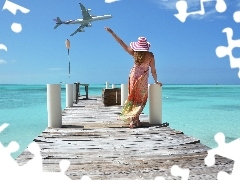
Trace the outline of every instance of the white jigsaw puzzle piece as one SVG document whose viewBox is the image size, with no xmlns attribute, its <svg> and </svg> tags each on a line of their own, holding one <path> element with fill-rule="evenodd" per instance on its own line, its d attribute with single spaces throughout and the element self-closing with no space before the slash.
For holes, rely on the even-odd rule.
<svg viewBox="0 0 240 180">
<path fill-rule="evenodd" d="M 58 180 L 71 180 L 67 175 L 66 177 L 65 173 L 69 167 L 70 166 L 70 162 L 67 160 L 61 160 L 59 164 L 61 171 L 60 173 L 53 172 L 49 173 L 51 172 L 43 172 L 42 174 L 42 178 L 41 176 L 42 180 L 48 179 L 47 180 L 57 179 Z"/>
<path fill-rule="evenodd" d="M 180 1 L 176 2 L 176 9 L 178 10 L 178 14 L 173 15 L 181 21 L 181 22 L 185 22 L 187 17 L 190 15 L 200 14 L 201 15 L 205 14 L 205 10 L 203 4 L 203 2 L 210 1 L 208 0 L 200 0 L 200 4 L 201 8 L 199 11 L 191 12 L 187 12 L 188 6 L 187 2 L 184 0 L 178 0 Z"/>
<path fill-rule="evenodd" d="M 200 0 L 200 7 L 201 7 L 199 11 L 187 12 L 188 6 L 187 2 L 184 0 L 180 0 L 176 2 L 176 9 L 178 10 L 178 14 L 174 14 L 174 16 L 182 22 L 185 22 L 187 17 L 190 15 L 197 15 L 195 14 L 204 15 L 205 13 L 204 2 L 214 1 L 212 0 Z M 217 0 L 215 8 L 219 13 L 225 12 L 227 8 L 227 6 L 224 0 Z"/>
<path fill-rule="evenodd" d="M 0 142 L 0 175 L 0 179 L 12 179 L 16 177 L 18 178 L 19 171 L 19 167 L 16 161 L 12 158 L 11 153 L 16 152 L 19 148 L 19 146 L 17 142 L 13 141 L 6 147 L 4 147 Z M 9 178 L 6 178 L 7 177 Z"/>
<path fill-rule="evenodd" d="M 227 10 L 227 6 L 224 0 L 215 0 L 217 1 L 216 4 L 215 9 L 218 11 L 216 12 L 222 13 L 226 11 Z"/>
<path fill-rule="evenodd" d="M 25 14 L 30 12 L 30 10 L 26 8 L 12 2 L 8 0 L 6 0 L 2 10 L 7 10 L 11 12 L 12 14 L 16 15 L 17 10 L 21 11 L 22 13 L 26 13 Z M 12 31 L 16 33 L 20 33 L 22 30 L 22 25 L 18 23 L 12 23 L 11 27 Z"/>
<path fill-rule="evenodd" d="M 158 176 L 153 179 L 155 180 L 165 180 L 165 178 L 161 176 Z"/>
<path fill-rule="evenodd" d="M 181 177 L 183 178 L 180 180 L 188 180 L 190 171 L 189 169 L 183 169 L 176 165 L 175 165 L 173 166 L 172 166 L 171 170 L 171 174 L 176 177 L 180 176 Z"/>
<path fill-rule="evenodd" d="M 240 11 L 236 11 L 235 13 L 234 11 L 233 18 L 236 23 L 240 23 Z"/>
<path fill-rule="evenodd" d="M 22 30 L 22 25 L 18 23 L 12 23 L 11 27 L 12 31 L 16 33 L 20 33 Z"/>
<path fill-rule="evenodd" d="M 83 180 L 91 180 L 91 178 L 89 176 L 85 175 L 80 179 Z"/>
<path fill-rule="evenodd" d="M 227 177 L 227 180 L 239 180 L 240 178 L 240 154 L 239 156 L 240 148 L 240 140 L 239 138 L 231 142 L 227 143 L 225 143 L 225 135 L 222 133 L 217 133 L 214 138 L 218 145 L 218 147 L 210 150 L 208 150 L 208 154 L 206 158 L 205 159 L 205 163 L 207 166 L 211 166 L 215 164 L 215 155 L 217 155 L 230 159 L 234 161 L 234 164 L 233 169 L 231 175 L 225 172 L 222 172 L 222 171 L 218 173 L 218 180 L 225 180 Z"/>
<path fill-rule="evenodd" d="M 33 157 L 35 158 L 33 158 L 27 162 L 24 166 L 21 166 L 21 171 L 24 173 L 28 173 L 29 171 L 33 172 L 33 174 L 41 173 L 43 169 L 42 168 L 42 158 L 40 153 L 40 149 L 39 145 L 35 142 L 33 142 L 28 145 L 28 151 L 35 156 Z"/>
<path fill-rule="evenodd" d="M 59 180 L 71 180 L 69 177 L 64 174 L 55 172 L 45 172 L 41 174 L 41 180 L 56 180 L 54 179 Z"/>
<path fill-rule="evenodd" d="M 237 58 L 233 57 L 232 50 L 237 47 L 240 48 L 240 39 L 236 40 L 234 40 L 232 39 L 233 35 L 233 29 L 228 27 L 224 29 L 223 30 L 222 32 L 226 33 L 228 43 L 228 47 L 222 46 L 217 47 L 216 50 L 216 55 L 220 58 L 224 57 L 228 55 L 229 57 L 230 63 L 230 67 L 233 68 L 239 68 L 238 76 L 240 79 L 240 58 Z"/>
<path fill-rule="evenodd" d="M 8 0 L 6 0 L 2 10 L 6 10 L 6 9 L 10 11 L 12 14 L 16 15 L 17 10 L 21 11 L 22 13 L 26 13 L 25 14 L 30 12 L 30 10 L 26 8 L 12 2 Z"/>
<path fill-rule="evenodd" d="M 6 128 L 10 125 L 6 123 L 5 123 L 1 125 L 0 128 L 0 133 Z M 1 43 L 0 45 L 0 50 L 1 48 Z"/>
<path fill-rule="evenodd" d="M 35 142 L 30 143 L 28 147 L 29 152 L 33 154 L 35 156 L 25 164 L 23 166 L 19 166 L 17 162 L 12 158 L 11 153 L 15 152 L 19 149 L 19 145 L 17 142 L 13 141 L 6 147 L 5 147 L 0 143 L 0 179 L 16 179 L 33 180 L 31 179 L 38 180 L 51 180 L 55 179 L 60 180 L 72 180 L 67 176 L 65 174 L 71 163 L 67 160 L 62 160 L 59 164 L 60 168 L 60 172 L 43 172 L 42 159 L 41 153 L 40 152 L 41 150 L 38 144 Z M 5 123 L 0 126 L 0 132 L 1 132 L 6 128 L 7 128 L 9 124 Z"/>
<path fill-rule="evenodd" d="M 0 44 L 0 50 L 4 50 L 7 51 L 7 47 L 3 44 Z"/>
<path fill-rule="evenodd" d="M 181 177 L 181 180 L 188 180 L 190 171 L 189 169 L 183 169 L 176 165 L 173 165 L 171 168 L 171 174 L 176 177 Z M 165 180 L 165 178 L 161 176 L 159 176 L 154 179 L 155 180 Z"/>
<path fill-rule="evenodd" d="M 29 161 L 24 165 L 23 166 L 19 166 L 16 161 L 12 158 L 10 154 L 18 150 L 19 146 L 16 142 L 12 141 L 7 148 L 3 147 L 1 143 L 0 144 L 0 179 L 16 179 L 33 180 L 31 179 L 40 180 L 50 180 L 54 179 L 63 180 L 71 180 L 68 176 L 64 175 L 71 163 L 67 160 L 62 160 L 59 165 L 61 170 L 60 172 L 43 172 L 42 165 L 42 158 L 40 153 L 40 149 L 37 143 L 34 142 L 29 145 L 28 148 L 29 151 L 34 154 L 34 158 Z"/>
<path fill-rule="evenodd" d="M 220 180 L 239 180 L 239 178 L 233 176 L 228 174 L 228 173 L 221 171 L 220 171 L 217 176 L 217 179 Z"/>
</svg>

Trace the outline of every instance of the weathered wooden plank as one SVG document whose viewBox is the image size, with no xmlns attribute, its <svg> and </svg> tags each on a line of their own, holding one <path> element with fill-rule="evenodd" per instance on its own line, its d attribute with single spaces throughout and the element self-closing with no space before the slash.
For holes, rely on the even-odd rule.
<svg viewBox="0 0 240 180">
<path fill-rule="evenodd" d="M 221 157 L 217 157 L 217 164 L 212 167 L 207 167 L 203 161 L 207 154 L 208 147 L 200 143 L 198 139 L 186 135 L 182 132 L 169 127 L 155 126 L 148 125 L 148 116 L 143 114 L 139 117 L 143 123 L 142 128 L 133 129 L 129 129 L 126 123 L 116 120 L 122 106 L 104 106 L 100 97 L 93 97 L 88 100 L 81 100 L 73 107 L 65 109 L 62 114 L 63 124 L 63 128 L 48 128 L 33 140 L 40 145 L 43 162 L 43 167 L 44 171 L 59 171 L 59 162 L 64 159 L 70 160 L 71 164 L 66 174 L 72 179 L 81 179 L 82 175 L 87 175 L 94 179 L 153 179 L 158 176 L 163 176 L 167 179 L 181 179 L 181 178 L 171 176 L 170 170 L 173 165 L 178 165 L 183 168 L 188 168 L 191 170 L 189 179 L 217 179 L 217 173 L 222 170 L 230 173 L 233 166 L 233 162 Z M 34 157 L 26 150 L 16 159 L 19 164 L 24 164 Z"/>
</svg>

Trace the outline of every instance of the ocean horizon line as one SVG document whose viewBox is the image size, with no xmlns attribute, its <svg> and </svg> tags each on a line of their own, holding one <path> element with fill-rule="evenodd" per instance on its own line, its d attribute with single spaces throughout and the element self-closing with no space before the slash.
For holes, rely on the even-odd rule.
<svg viewBox="0 0 240 180">
<path fill-rule="evenodd" d="M 179 84 L 174 83 L 172 84 L 163 84 L 163 86 L 166 85 L 176 85 L 180 86 L 178 85 L 182 86 L 180 85 L 185 86 L 240 86 L 240 84 L 192 84 L 194 83 L 190 84 L 183 84 L 179 83 Z M 31 83 L 12 83 L 14 84 L 8 83 L 0 83 L 0 85 L 30 85 L 28 86 L 35 85 L 41 85 L 41 86 L 49 84 L 59 84 L 63 85 L 68 84 L 75 84 L 73 83 L 48 83 L 44 84 L 40 83 L 41 84 L 35 83 L 37 84 Z M 104 85 L 104 86 L 107 84 L 103 83 L 88 83 L 90 85 Z M 111 84 L 120 85 L 125 83 L 109 83 L 111 86 Z M 85 84 L 86 84 L 86 83 L 82 83 Z M 151 84 L 150 82 L 149 84 Z M 153 82 L 152 84 L 154 84 Z"/>
</svg>

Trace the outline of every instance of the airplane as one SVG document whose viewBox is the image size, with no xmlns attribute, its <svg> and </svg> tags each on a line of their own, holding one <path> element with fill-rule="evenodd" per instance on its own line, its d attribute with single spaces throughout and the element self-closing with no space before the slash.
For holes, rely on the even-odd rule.
<svg viewBox="0 0 240 180">
<path fill-rule="evenodd" d="M 74 20 L 62 21 L 58 16 L 56 20 L 55 18 L 54 21 L 56 21 L 56 24 L 54 28 L 55 29 L 62 24 L 68 24 L 66 25 L 73 24 L 81 24 L 77 29 L 77 30 L 73 32 L 70 36 L 72 36 L 79 32 L 85 32 L 84 27 L 92 27 L 91 21 L 103 20 L 108 19 L 112 17 L 111 15 L 95 16 L 89 14 L 89 13 L 91 10 L 92 9 L 87 9 L 80 3 L 79 2 L 82 13 L 83 19 L 78 19 Z"/>
</svg>

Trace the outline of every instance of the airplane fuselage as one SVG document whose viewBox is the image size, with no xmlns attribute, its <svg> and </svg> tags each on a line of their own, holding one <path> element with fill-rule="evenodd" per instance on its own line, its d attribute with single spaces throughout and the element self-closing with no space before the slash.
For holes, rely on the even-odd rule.
<svg viewBox="0 0 240 180">
<path fill-rule="evenodd" d="M 111 15 L 104 15 L 102 16 L 92 16 L 92 18 L 87 20 L 81 19 L 71 20 L 67 21 L 63 21 L 60 23 L 56 23 L 59 24 L 87 24 L 93 21 L 102 20 L 108 19 L 112 17 Z"/>
</svg>

